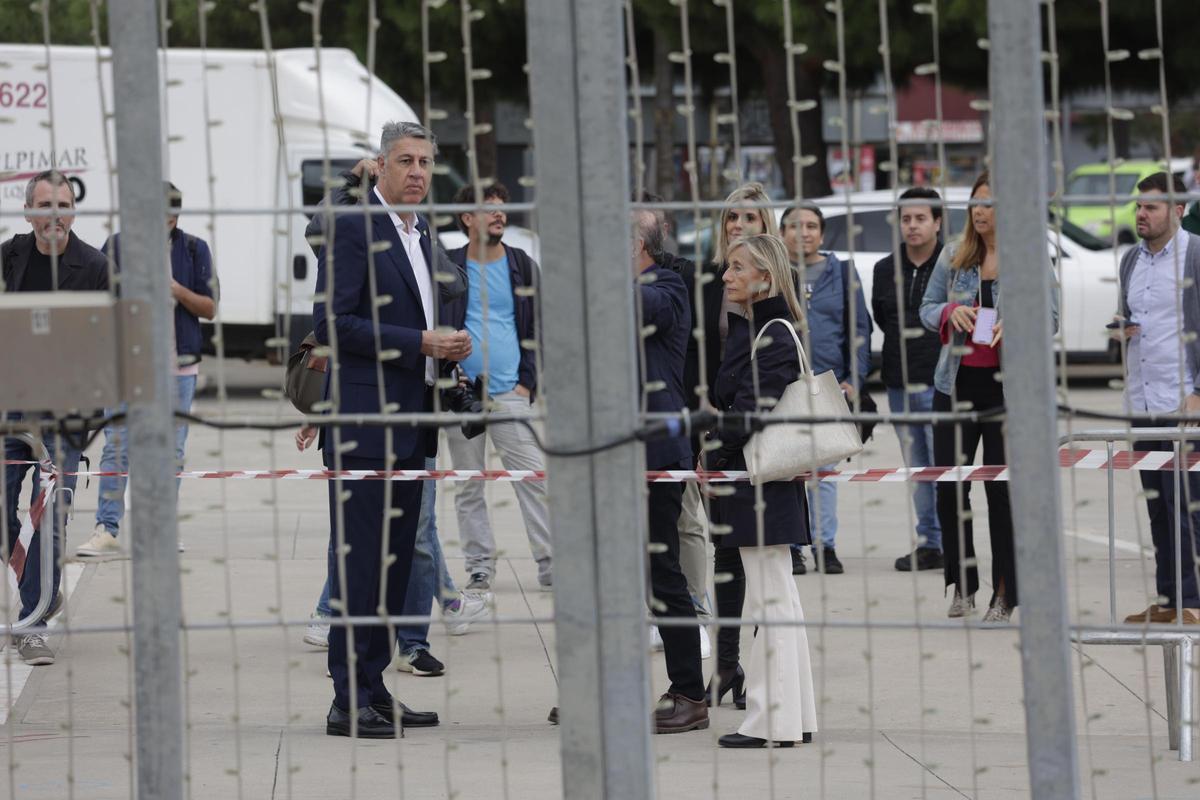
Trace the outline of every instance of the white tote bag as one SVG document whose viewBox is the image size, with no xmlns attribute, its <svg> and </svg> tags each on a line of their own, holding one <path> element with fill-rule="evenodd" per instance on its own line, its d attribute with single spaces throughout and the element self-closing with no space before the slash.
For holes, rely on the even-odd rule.
<svg viewBox="0 0 1200 800">
<path fill-rule="evenodd" d="M 862 451 L 862 443 L 855 424 L 846 421 L 820 424 L 802 423 L 784 423 L 770 424 L 761 431 L 753 434 L 742 450 L 752 482 L 757 483 L 792 479 L 803 473 L 815 472 L 820 466 L 838 462 Z M 783 394 L 772 408 L 766 412 L 766 417 L 832 417 L 848 415 L 850 410 L 834 373 L 830 371 L 814 376 L 806 363 L 805 352 L 792 324 L 787 319 L 775 318 L 765 324 L 754 340 L 751 357 L 753 362 L 759 341 L 772 323 L 780 323 L 789 332 L 796 344 L 800 373 L 799 378 L 787 386 Z"/>
</svg>

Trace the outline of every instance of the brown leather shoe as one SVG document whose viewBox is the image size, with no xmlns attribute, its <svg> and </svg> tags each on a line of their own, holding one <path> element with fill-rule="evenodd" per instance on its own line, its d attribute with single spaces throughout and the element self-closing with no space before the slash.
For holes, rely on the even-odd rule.
<svg viewBox="0 0 1200 800">
<path fill-rule="evenodd" d="M 1183 624 L 1192 625 L 1200 625 L 1200 609 L 1188 609 L 1184 608 L 1182 615 L 1182 620 Z"/>
<path fill-rule="evenodd" d="M 1175 622 L 1176 616 L 1174 607 L 1163 607 L 1155 604 L 1150 606 L 1144 611 L 1127 616 L 1124 621 L 1127 624 L 1166 623 Z"/>
<path fill-rule="evenodd" d="M 709 718 L 707 705 L 704 699 L 692 700 L 682 695 L 669 692 L 660 697 L 654 713 L 655 733 L 660 734 L 678 733 L 694 730 L 703 730 L 709 728 Z"/>
</svg>

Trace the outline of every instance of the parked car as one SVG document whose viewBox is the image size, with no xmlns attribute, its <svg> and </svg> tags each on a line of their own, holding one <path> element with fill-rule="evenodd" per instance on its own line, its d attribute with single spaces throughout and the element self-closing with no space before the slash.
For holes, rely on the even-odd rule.
<svg viewBox="0 0 1200 800">
<path fill-rule="evenodd" d="M 1062 233 L 1059 237 L 1053 212 L 1046 228 L 1048 253 L 1055 261 L 1061 284 L 1060 310 L 1061 348 L 1065 347 L 1068 357 L 1074 360 L 1109 359 L 1114 355 L 1105 325 L 1113 317 L 1117 304 L 1116 280 L 1119 254 L 1105 242 L 1066 220 L 1061 223 Z M 893 196 L 891 190 L 850 194 L 849 202 L 844 195 L 821 198 L 815 201 L 821 207 L 826 219 L 824 247 L 844 259 L 851 257 L 847 230 L 850 206 L 854 209 L 853 259 L 869 303 L 874 264 L 893 250 Z M 970 191 L 964 187 L 950 187 L 945 194 L 947 207 L 943 222 L 943 235 L 947 242 L 960 235 L 965 225 Z M 876 327 L 872 337 L 872 351 L 882 350 L 882 334 Z"/>
<path fill-rule="evenodd" d="M 1117 164 L 1101 163 L 1086 164 L 1072 171 L 1066 183 L 1066 196 L 1093 196 L 1114 194 L 1113 203 L 1068 204 L 1066 214 L 1066 219 L 1099 238 L 1112 242 L 1114 227 L 1118 244 L 1131 244 L 1136 242 L 1135 202 L 1133 197 L 1137 192 L 1136 186 L 1145 177 L 1165 169 L 1167 163 L 1147 160 L 1137 160 Z M 1193 162 L 1188 158 L 1177 158 L 1170 161 L 1170 171 L 1182 178 Z"/>
<path fill-rule="evenodd" d="M 1061 345 L 1071 360 L 1111 359 L 1115 354 L 1103 325 L 1111 319 L 1116 307 L 1116 280 L 1119 254 L 1105 241 L 1067 220 L 1061 220 L 1061 239 L 1051 214 L 1046 231 L 1048 252 L 1058 265 L 1061 278 Z M 893 250 L 893 194 L 891 189 L 829 196 L 814 200 L 826 218 L 824 249 L 854 262 L 869 304 L 874 264 Z M 698 227 L 691 223 L 692 214 L 678 215 L 677 241 L 680 253 L 691 259 L 698 244 L 705 258 L 711 258 L 711 225 L 702 220 Z M 966 222 L 969 188 L 952 186 L 945 192 L 947 207 L 942 229 L 944 238 L 948 241 L 961 234 Z M 882 349 L 882 332 L 875 328 L 872 337 L 872 352 L 878 354 Z M 852 243 L 847 234 L 850 207 L 854 210 L 854 235 Z M 777 219 L 782 216 L 782 209 L 775 209 Z"/>
</svg>

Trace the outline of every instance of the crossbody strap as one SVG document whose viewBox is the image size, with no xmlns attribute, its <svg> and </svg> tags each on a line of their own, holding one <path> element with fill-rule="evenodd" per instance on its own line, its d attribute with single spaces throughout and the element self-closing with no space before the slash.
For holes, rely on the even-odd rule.
<svg viewBox="0 0 1200 800">
<path fill-rule="evenodd" d="M 809 372 L 806 361 L 804 349 L 792 323 L 788 320 L 784 318 L 774 318 L 765 323 L 755 338 L 752 348 L 751 355 L 752 361 L 756 356 L 757 350 L 759 342 L 769 326 L 773 323 L 779 323 L 783 324 L 791 335 L 796 345 L 800 374 L 803 375 Z"/>
</svg>

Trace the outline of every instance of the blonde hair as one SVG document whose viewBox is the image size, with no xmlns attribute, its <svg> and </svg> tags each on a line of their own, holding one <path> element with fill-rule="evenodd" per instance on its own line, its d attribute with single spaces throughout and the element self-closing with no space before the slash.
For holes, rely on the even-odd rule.
<svg viewBox="0 0 1200 800">
<path fill-rule="evenodd" d="M 726 224 L 729 214 L 735 209 L 731 207 L 739 204 L 743 207 L 735 210 L 753 210 L 758 213 L 763 223 L 764 235 L 778 236 L 779 232 L 773 210 L 767 206 L 771 201 L 762 183 L 750 182 L 739 187 L 729 194 L 725 200 L 726 206 L 715 223 L 714 239 L 715 243 L 713 263 L 720 264 L 726 260 L 732 244 L 726 232 Z M 745 204 L 760 204 L 759 208 L 747 208 Z"/>
<path fill-rule="evenodd" d="M 981 236 L 975 229 L 972 215 L 968 209 L 966 224 L 961 239 L 961 243 L 951 259 L 951 267 L 955 270 L 960 270 L 982 264 L 987 252 L 986 244 Z M 972 187 L 970 196 L 973 200 L 977 192 L 981 187 L 986 186 L 990 188 L 990 178 L 988 170 L 978 176 Z"/>
<path fill-rule="evenodd" d="M 783 296 L 787 304 L 794 321 L 798 323 L 803 320 L 804 313 L 795 288 L 795 272 L 790 263 L 786 246 L 779 236 L 771 234 L 759 234 L 739 238 L 730 246 L 729 255 L 740 249 L 746 250 L 754 267 L 770 276 L 770 283 L 767 293 L 767 297 Z"/>
</svg>

